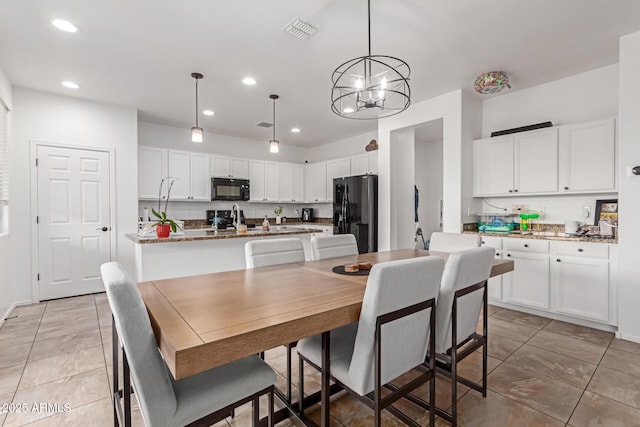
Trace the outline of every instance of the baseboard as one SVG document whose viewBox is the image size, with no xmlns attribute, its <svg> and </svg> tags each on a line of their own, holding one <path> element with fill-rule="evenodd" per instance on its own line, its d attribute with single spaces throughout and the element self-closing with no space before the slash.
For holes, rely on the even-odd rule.
<svg viewBox="0 0 640 427">
<path fill-rule="evenodd" d="M 619 332 L 621 331 L 617 331 L 616 334 L 616 338 L 622 339 L 628 341 L 638 343 L 640 343 L 640 336 L 629 334 L 624 334 Z"/>
<path fill-rule="evenodd" d="M 0 327 L 3 325 L 6 319 L 15 309 L 16 308 L 20 306 L 32 304 L 32 302 L 30 301 L 24 301 L 20 302 L 16 302 L 11 305 L 8 310 L 0 319 Z"/>
</svg>

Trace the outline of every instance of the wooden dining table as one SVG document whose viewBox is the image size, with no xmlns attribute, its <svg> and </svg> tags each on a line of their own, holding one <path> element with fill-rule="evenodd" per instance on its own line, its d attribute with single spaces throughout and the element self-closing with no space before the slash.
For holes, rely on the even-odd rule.
<svg viewBox="0 0 640 427">
<path fill-rule="evenodd" d="M 407 249 L 362 254 L 354 256 L 315 261 L 142 282 L 138 286 L 148 311 L 159 348 L 174 378 L 181 379 L 250 355 L 255 354 L 317 334 L 325 333 L 328 338 L 328 331 L 358 321 L 368 276 L 336 274 L 333 267 L 355 262 L 370 262 L 374 264 L 395 260 L 429 256 L 449 257 L 444 253 Z M 513 271 L 513 260 L 495 260 L 491 272 L 491 277 Z M 328 391 L 323 391 L 321 398 L 323 406 L 328 408 Z M 328 417 L 323 410 L 322 424 L 327 425 Z M 328 374 L 323 375 L 323 383 L 329 384 Z"/>
</svg>

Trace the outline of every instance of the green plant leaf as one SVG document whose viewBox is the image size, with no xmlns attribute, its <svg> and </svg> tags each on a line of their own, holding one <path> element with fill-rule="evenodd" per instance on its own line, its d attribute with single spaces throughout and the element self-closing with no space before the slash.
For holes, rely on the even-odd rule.
<svg viewBox="0 0 640 427">
<path fill-rule="evenodd" d="M 152 213 L 156 218 L 161 219 L 162 219 L 162 217 L 153 207 L 152 209 Z"/>
</svg>

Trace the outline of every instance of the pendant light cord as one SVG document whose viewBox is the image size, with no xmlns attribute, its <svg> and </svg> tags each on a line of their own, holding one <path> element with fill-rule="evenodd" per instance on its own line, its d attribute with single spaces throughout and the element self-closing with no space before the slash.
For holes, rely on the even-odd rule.
<svg viewBox="0 0 640 427">
<path fill-rule="evenodd" d="M 276 100 L 274 97 L 273 102 L 273 140 L 276 140 L 276 123 L 275 106 Z"/>
<path fill-rule="evenodd" d="M 198 122 L 198 80 L 200 79 L 196 78 L 196 95 L 195 100 L 196 98 L 196 107 L 195 111 L 196 119 L 196 127 L 199 127 Z"/>
<path fill-rule="evenodd" d="M 370 0 L 368 0 L 368 53 L 370 57 L 371 55 L 371 26 L 370 7 Z"/>
</svg>

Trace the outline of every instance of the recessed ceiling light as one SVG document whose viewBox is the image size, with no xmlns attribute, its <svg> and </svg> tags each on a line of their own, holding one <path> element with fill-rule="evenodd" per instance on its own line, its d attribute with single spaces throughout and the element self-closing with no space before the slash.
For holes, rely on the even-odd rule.
<svg viewBox="0 0 640 427">
<path fill-rule="evenodd" d="M 70 22 L 64 20 L 58 19 L 55 20 L 51 23 L 57 28 L 63 31 L 73 33 L 78 32 L 78 27 L 77 27 L 73 24 Z"/>
<path fill-rule="evenodd" d="M 291 132 L 295 133 L 299 133 L 300 131 L 300 129 L 298 128 L 293 128 L 292 127 Z"/>
<path fill-rule="evenodd" d="M 254 85 L 256 84 L 256 80 L 255 79 L 250 77 L 247 77 L 242 80 L 242 82 L 246 85 Z"/>
<path fill-rule="evenodd" d="M 354 111 L 354 109 L 349 107 L 345 108 L 343 110 L 344 113 L 353 113 Z"/>
<path fill-rule="evenodd" d="M 60 83 L 65 87 L 72 89 L 77 89 L 80 87 L 77 83 L 70 81 L 64 81 Z"/>
<path fill-rule="evenodd" d="M 205 115 L 209 116 L 213 116 L 215 115 L 214 111 L 210 110 L 204 110 L 201 112 Z"/>
</svg>

